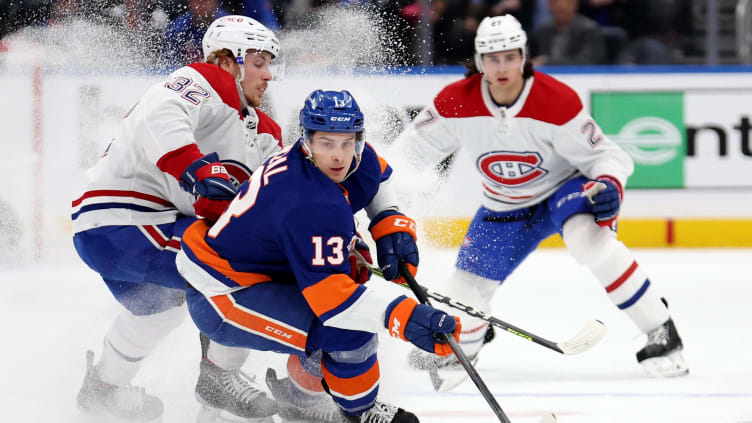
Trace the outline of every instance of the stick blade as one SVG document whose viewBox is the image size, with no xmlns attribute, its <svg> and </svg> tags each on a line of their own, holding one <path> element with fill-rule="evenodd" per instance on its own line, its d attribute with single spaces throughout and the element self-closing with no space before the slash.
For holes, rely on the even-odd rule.
<svg viewBox="0 0 752 423">
<path fill-rule="evenodd" d="M 575 336 L 568 340 L 557 344 L 564 354 L 571 355 L 578 354 L 590 349 L 604 337 L 606 332 L 606 327 L 604 323 L 598 320 L 592 320 L 586 324 L 584 328 Z"/>
<path fill-rule="evenodd" d="M 557 419 L 553 413 L 546 413 L 541 419 L 539 423 L 556 423 L 557 421 Z"/>
<path fill-rule="evenodd" d="M 459 385 L 467 379 L 468 379 L 468 373 L 462 369 L 444 370 L 446 369 L 431 368 L 428 371 L 434 390 L 438 392 L 446 392 L 454 388 Z M 479 355 L 477 355 L 470 361 L 474 368 L 478 361 Z"/>
</svg>

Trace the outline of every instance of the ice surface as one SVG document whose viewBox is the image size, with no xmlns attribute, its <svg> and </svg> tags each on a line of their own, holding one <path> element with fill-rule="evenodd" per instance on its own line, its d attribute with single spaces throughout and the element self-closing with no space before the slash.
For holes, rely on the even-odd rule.
<svg viewBox="0 0 752 423">
<path fill-rule="evenodd" d="M 643 341 L 636 327 L 609 302 L 598 283 L 563 250 L 542 250 L 534 253 L 498 291 L 494 301 L 493 315 L 557 342 L 575 334 L 588 319 L 599 318 L 609 327 L 606 337 L 591 350 L 576 356 L 560 355 L 512 335 L 501 333 L 483 350 L 477 368 L 500 404 L 514 422 L 536 422 L 543 411 L 554 411 L 562 422 L 580 423 L 627 422 L 752 422 L 752 361 L 750 357 L 752 314 L 749 308 L 752 292 L 747 265 L 751 250 L 639 250 L 635 253 L 654 284 L 670 301 L 672 313 L 686 346 L 685 356 L 692 370 L 688 378 L 648 379 L 633 358 Z M 3 336 L 0 375 L 0 422 L 84 422 L 74 399 L 84 374 L 86 348 L 99 354 L 102 337 L 119 309 L 99 277 L 77 260 L 68 258 L 31 267 L 0 269 L 0 316 Z M 449 393 L 434 393 L 427 374 L 409 369 L 404 361 L 410 346 L 383 334 L 380 338 L 381 398 L 416 412 L 423 422 L 492 422 L 497 421 L 473 384 L 468 381 Z M 192 392 L 198 373 L 199 346 L 197 333 L 189 318 L 158 347 L 134 381 L 165 401 L 164 423 L 193 421 L 198 408 Z M 455 251 L 423 248 L 418 280 L 440 292 L 453 267 Z M 267 365 L 284 374 L 285 356 L 260 352 L 245 369 L 256 374 L 261 382 Z"/>
</svg>

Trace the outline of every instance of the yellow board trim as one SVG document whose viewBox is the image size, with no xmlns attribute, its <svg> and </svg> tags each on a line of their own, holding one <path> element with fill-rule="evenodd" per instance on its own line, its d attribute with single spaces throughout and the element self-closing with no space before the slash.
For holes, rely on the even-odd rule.
<svg viewBox="0 0 752 423">
<path fill-rule="evenodd" d="M 655 218 L 651 219 L 619 219 L 618 237 L 629 247 L 650 248 L 683 247 L 721 248 L 736 247 L 752 247 L 752 219 L 680 219 Z M 421 219 L 420 225 L 426 240 L 433 246 L 455 248 L 460 246 L 471 219 L 464 217 L 433 217 Z M 541 242 L 540 247 L 549 248 L 562 248 L 564 244 L 560 236 L 556 234 Z"/>
</svg>

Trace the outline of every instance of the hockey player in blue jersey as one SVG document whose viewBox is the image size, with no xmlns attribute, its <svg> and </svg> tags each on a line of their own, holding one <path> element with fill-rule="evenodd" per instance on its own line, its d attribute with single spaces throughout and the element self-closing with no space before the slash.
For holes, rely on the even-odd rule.
<svg viewBox="0 0 752 423">
<path fill-rule="evenodd" d="M 417 272 L 418 256 L 414 221 L 400 212 L 390 185 L 391 168 L 363 139 L 363 115 L 349 91 L 316 91 L 308 96 L 300 113 L 301 140 L 266 161 L 240 189 L 236 199 L 212 227 L 199 220 L 187 229 L 182 240 L 183 248 L 176 258 L 178 269 L 191 286 L 187 293 L 189 311 L 198 328 L 211 339 L 223 345 L 291 354 L 288 363 L 289 378 L 279 379 L 271 368 L 266 379 L 284 418 L 320 422 L 418 422 L 416 415 L 377 400 L 379 376 L 376 333 L 386 328 L 391 335 L 406 340 L 428 352 L 446 356 L 452 352 L 448 345 L 437 342 L 436 333 L 460 333 L 459 321 L 438 310 L 406 297 L 395 284 L 368 286 L 354 282 L 359 270 L 351 268 L 349 250 L 357 241 L 353 214 L 364 208 L 371 221 L 369 228 L 376 242 L 378 262 L 388 280 L 398 279 L 397 264 L 401 260 Z"/>
</svg>

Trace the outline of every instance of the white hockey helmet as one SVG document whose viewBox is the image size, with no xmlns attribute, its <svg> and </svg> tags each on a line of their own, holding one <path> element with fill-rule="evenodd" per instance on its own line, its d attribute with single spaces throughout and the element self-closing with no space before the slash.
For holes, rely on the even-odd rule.
<svg viewBox="0 0 752 423">
<path fill-rule="evenodd" d="M 217 18 L 209 27 L 204 35 L 202 42 L 204 61 L 216 50 L 225 49 L 231 50 L 237 63 L 243 64 L 247 50 L 264 51 L 270 53 L 273 59 L 279 56 L 280 50 L 280 45 L 279 41 L 272 31 L 256 20 L 245 16 L 237 15 L 231 15 Z"/>
<path fill-rule="evenodd" d="M 522 67 L 523 69 L 526 57 L 526 50 L 527 36 L 520 23 L 514 16 L 508 14 L 504 15 L 491 17 L 485 17 L 481 22 L 476 33 L 474 42 L 475 46 L 475 63 L 478 70 L 484 72 L 481 58 L 482 54 L 521 49 L 522 57 Z"/>
</svg>

